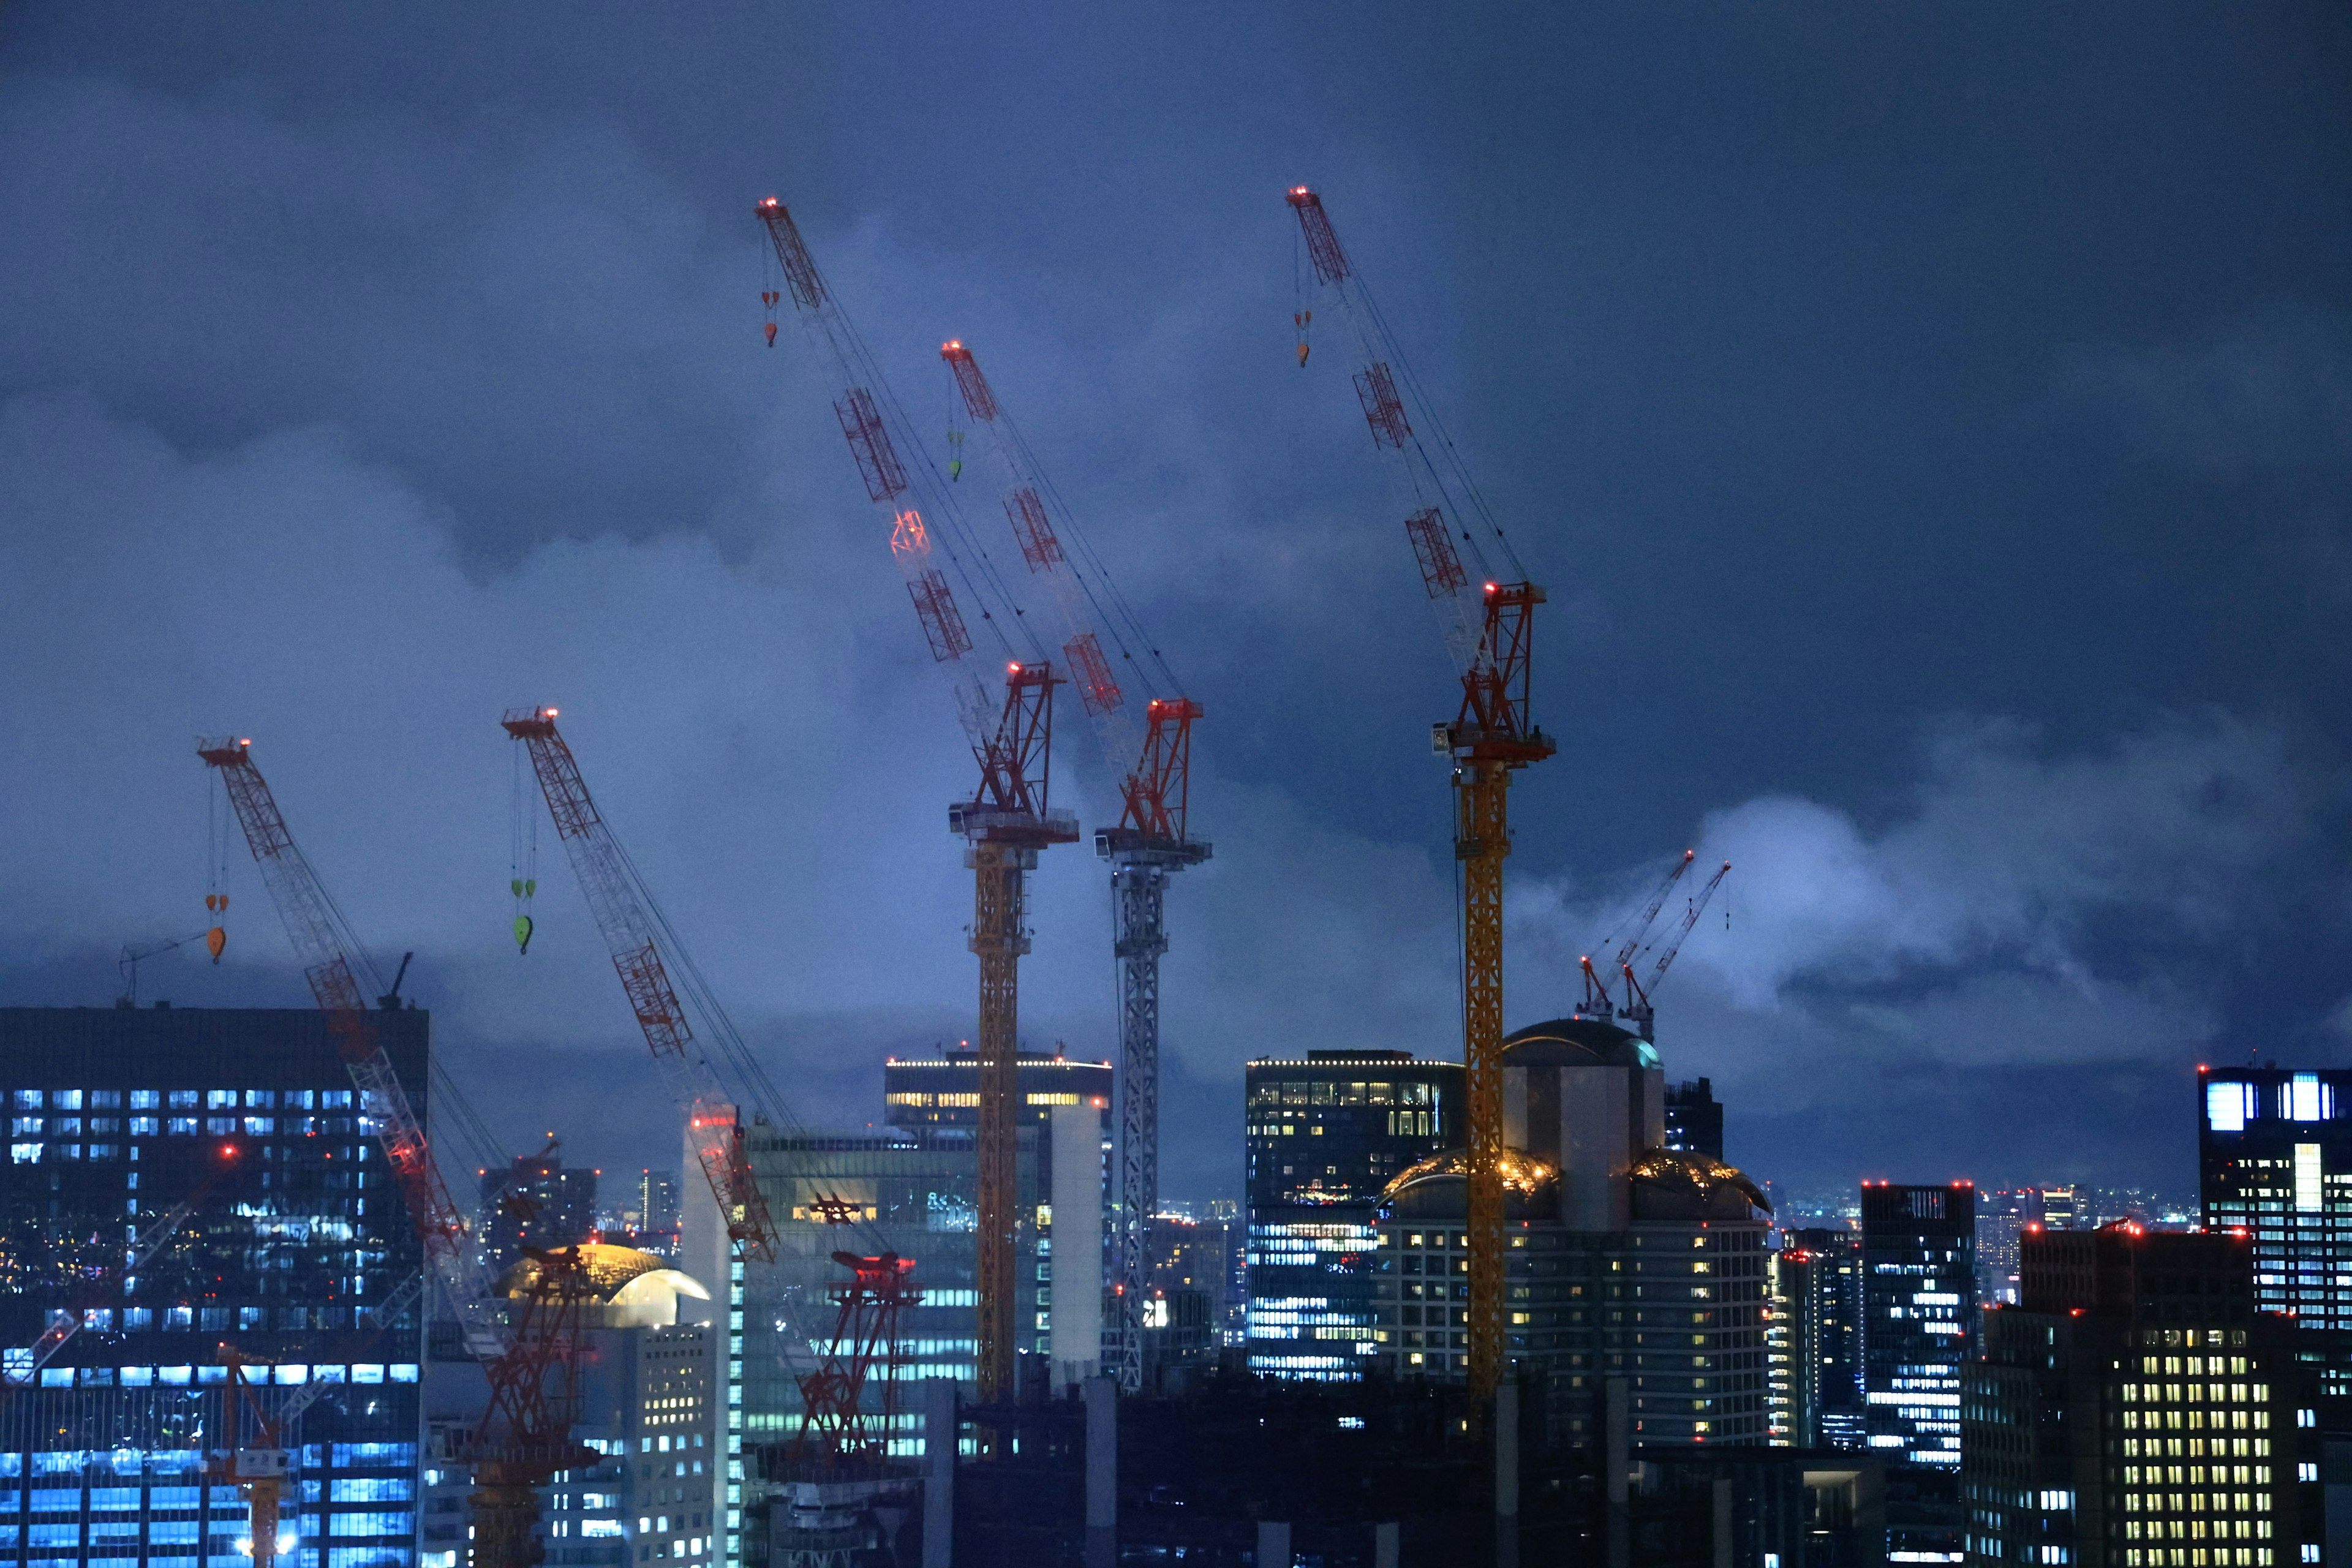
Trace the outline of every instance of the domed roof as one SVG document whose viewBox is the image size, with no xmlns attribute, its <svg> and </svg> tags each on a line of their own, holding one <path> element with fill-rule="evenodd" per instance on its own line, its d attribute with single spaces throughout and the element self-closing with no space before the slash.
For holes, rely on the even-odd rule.
<svg viewBox="0 0 2352 1568">
<path fill-rule="evenodd" d="M 1611 1020 L 1582 1014 L 1526 1026 L 1505 1037 L 1503 1045 L 1507 1066 L 1607 1066 L 1657 1068 L 1661 1063 L 1654 1045 Z"/>
<path fill-rule="evenodd" d="M 1645 1151 L 1631 1170 L 1634 1220 L 1671 1221 L 1754 1218 L 1757 1209 L 1770 1215 L 1772 1205 L 1747 1174 L 1702 1152 L 1655 1148 Z"/>
<path fill-rule="evenodd" d="M 1395 1218 L 1459 1218 L 1466 1210 L 1468 1156 L 1466 1150 L 1455 1149 L 1425 1158 L 1399 1173 L 1384 1186 L 1380 1202 L 1384 1212 Z M 1504 1150 L 1500 1164 L 1507 1215 L 1515 1219 L 1551 1208 L 1559 1172 L 1520 1150 Z"/>
<path fill-rule="evenodd" d="M 576 1252 L 597 1302 L 607 1302 L 637 1278 L 652 1272 L 670 1269 L 666 1258 L 632 1247 L 588 1241 L 572 1248 L 556 1248 L 556 1252 Z M 508 1269 L 499 1282 L 499 1293 L 511 1299 L 524 1296 L 541 1279 L 541 1266 L 538 1259 L 527 1256 Z"/>
</svg>

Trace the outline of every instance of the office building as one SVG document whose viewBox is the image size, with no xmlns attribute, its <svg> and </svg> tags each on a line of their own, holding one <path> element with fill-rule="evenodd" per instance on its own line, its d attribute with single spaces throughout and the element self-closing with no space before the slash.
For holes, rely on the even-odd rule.
<svg viewBox="0 0 2352 1568">
<path fill-rule="evenodd" d="M 622 1213 L 623 1238 L 629 1245 L 667 1258 L 677 1250 L 680 1214 L 678 1178 L 675 1172 L 643 1169 L 633 1186 L 628 1205 Z"/>
<path fill-rule="evenodd" d="M 2324 1518 L 2313 1417 L 2317 1370 L 2296 1359 L 2297 1331 L 2255 1306 L 2255 1244 L 2245 1235 L 2162 1233 L 2117 1225 L 2096 1231 L 2029 1231 L 2022 1243 L 2021 1301 L 1985 1313 L 1982 1359 L 1968 1367 L 1964 1390 L 1962 1494 L 1968 1511 L 1967 1560 L 1971 1563 L 2107 1563 L 2121 1568 L 2244 1568 L 2321 1561 Z"/>
<path fill-rule="evenodd" d="M 719 1402 L 721 1349 L 709 1290 L 650 1252 L 590 1242 L 577 1247 L 593 1294 L 579 1310 L 583 1352 L 573 1436 L 604 1458 L 591 1468 L 564 1471 L 540 1490 L 541 1560 L 551 1568 L 608 1568 L 655 1561 L 708 1568 L 719 1563 L 722 1530 L 713 1480 L 720 1470 L 725 1430 Z M 482 1416 L 488 1389 L 481 1370 L 454 1343 L 436 1340 L 423 1386 L 427 1426 L 420 1568 L 463 1568 L 468 1561 L 470 1475 L 462 1455 L 467 1435 Z M 527 1259 L 510 1267 L 499 1285 L 510 1298 L 529 1289 L 541 1266 Z"/>
<path fill-rule="evenodd" d="M 2262 1310 L 2289 1314 L 2301 1329 L 2326 1331 L 2352 1329 L 2352 1108 L 2346 1102 L 2352 1072 L 2260 1068 L 2200 1068 L 2200 1193 L 2204 1224 L 2213 1229 L 2244 1228 L 2253 1239 L 2256 1301 Z M 2345 1336 L 2330 1332 L 2309 1342 L 2326 1349 L 2330 1392 L 2352 1393 L 2352 1371 L 2335 1347 Z"/>
<path fill-rule="evenodd" d="M 1843 1228 L 1793 1227 L 1783 1230 L 1779 1260 L 1782 1292 L 1788 1300 L 1790 1366 L 1790 1405 L 1792 1446 L 1851 1449 L 1869 1447 L 1863 1382 L 1864 1289 L 1859 1233 Z"/>
<path fill-rule="evenodd" d="M 1548 1373 L 1568 1405 L 1563 1430 L 1574 1443 L 1594 1439 L 1602 1383 L 1625 1379 L 1631 1438 L 1638 1445 L 1762 1444 L 1767 1437 L 1765 1201 L 1746 1175 L 1702 1153 L 1664 1148 L 1664 1084 L 1653 1047 L 1608 1020 L 1570 1017 L 1517 1031 L 1504 1043 L 1507 1348 L 1521 1371 Z M 1458 1144 L 1403 1172 L 1385 1189 L 1378 1228 L 1376 1352 L 1392 1375 L 1454 1382 L 1466 1374 L 1466 1166 Z"/>
<path fill-rule="evenodd" d="M 1376 1207 L 1389 1182 L 1465 1135 L 1458 1124 L 1463 1068 L 1456 1063 L 1420 1060 L 1404 1052 L 1316 1050 L 1301 1058 L 1252 1060 L 1245 1068 L 1247 1346 L 1250 1369 L 1277 1376 L 1324 1380 L 1355 1378 L 1374 1349 Z"/>
<path fill-rule="evenodd" d="M 1150 1247 L 1152 1304 L 1147 1304 L 1147 1364 L 1175 1365 L 1213 1363 L 1225 1342 L 1225 1331 L 1242 1303 L 1235 1300 L 1234 1258 L 1241 1239 L 1239 1220 L 1227 1217 L 1198 1217 L 1164 1211 L 1153 1221 Z"/>
<path fill-rule="evenodd" d="M 745 1511 L 763 1511 L 773 1489 L 761 1480 L 756 1451 L 787 1442 L 800 1432 L 803 1409 L 799 1378 L 815 1370 L 829 1346 L 836 1315 L 827 1289 L 848 1276 L 831 1258 L 836 1250 L 875 1257 L 887 1250 L 911 1260 L 923 1304 L 900 1315 L 901 1384 L 936 1376 L 969 1383 L 976 1374 L 976 1158 L 971 1131 L 955 1127 L 873 1134 L 786 1133 L 757 1121 L 745 1130 L 745 1150 L 779 1237 L 775 1263 L 747 1266 L 732 1259 L 708 1189 L 688 1189 L 679 1267 L 707 1270 L 729 1281 L 725 1473 L 721 1474 L 729 1555 L 740 1553 Z M 1051 1125 L 1038 1117 L 1016 1128 L 1018 1244 L 1022 1264 L 1016 1321 L 1024 1325 L 1023 1359 L 1050 1353 L 1052 1296 L 1051 1214 L 1044 1153 Z M 923 1451 L 920 1401 L 905 1397 L 888 1444 L 892 1455 L 911 1458 Z"/>
<path fill-rule="evenodd" d="M 552 1139 L 539 1153 L 515 1157 L 509 1166 L 485 1172 L 480 1178 L 480 1206 L 485 1263 L 494 1279 L 520 1260 L 526 1247 L 546 1249 L 566 1247 L 587 1238 L 596 1227 L 597 1171 L 564 1166 L 556 1142 Z"/>
<path fill-rule="evenodd" d="M 1960 1373 L 1973 1351 L 1977 1317 L 1974 1188 L 1967 1184 L 1913 1187 L 1872 1182 L 1861 1190 L 1861 1255 L 1864 1312 L 1862 1341 L 1867 1443 L 1889 1462 L 1885 1492 L 1889 1560 L 1917 1563 L 1958 1562 L 1963 1552 L 1964 1514 L 1958 1494 Z"/>
<path fill-rule="evenodd" d="M 923 1058 L 889 1058 L 885 1064 L 885 1124 L 911 1131 L 943 1129 L 977 1130 L 979 1119 L 978 1063 L 976 1051 L 960 1047 Z M 1043 1127 L 1050 1119 L 1053 1107 L 1089 1105 L 1101 1110 L 1104 1128 L 1108 1129 L 1114 1072 L 1108 1061 L 1071 1059 L 1065 1053 L 1023 1050 L 1018 1053 L 1019 1118 Z"/>
<path fill-rule="evenodd" d="M 1673 1151 L 1703 1153 L 1718 1162 L 1724 1158 L 1723 1108 L 1712 1096 L 1711 1079 L 1701 1077 L 1696 1079 L 1665 1086 L 1664 1146 Z"/>
<path fill-rule="evenodd" d="M 218 1353 L 224 1342 L 250 1359 L 270 1409 L 313 1384 L 329 1384 L 286 1436 L 292 1456 L 280 1540 L 312 1555 L 320 1542 L 386 1568 L 415 1563 L 422 1333 L 414 1306 L 378 1326 L 367 1314 L 417 1272 L 421 1250 L 319 1011 L 175 1009 L 0 1009 L 0 1081 L 12 1131 L 0 1177 L 0 1344 L 31 1346 L 55 1311 L 76 1313 L 86 1326 L 36 1372 L 16 1353 L 0 1368 L 14 1385 L 0 1424 L 0 1560 L 59 1565 L 139 1561 L 169 1568 L 210 1568 L 250 1559 L 247 1509 L 235 1487 L 206 1485 L 201 1472 L 205 1432 L 215 1431 L 229 1374 Z M 369 1017 L 420 1115 L 429 1110 L 430 1015 L 407 1008 Z M 191 1197 L 197 1202 L 172 1241 L 131 1279 L 120 1273 L 126 1240 Z"/>
<path fill-rule="evenodd" d="M 2036 1187 L 1980 1191 L 1978 1197 L 1978 1294 L 1980 1305 L 2014 1304 L 2019 1300 L 2019 1250 L 2021 1238 L 2029 1226 L 2047 1227 L 2042 1192 Z"/>
</svg>

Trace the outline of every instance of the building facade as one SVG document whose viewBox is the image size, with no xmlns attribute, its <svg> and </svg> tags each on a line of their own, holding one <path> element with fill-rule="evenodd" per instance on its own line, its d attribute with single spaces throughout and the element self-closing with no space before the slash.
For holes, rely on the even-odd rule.
<svg viewBox="0 0 2352 1568">
<path fill-rule="evenodd" d="M 1702 1076 L 1696 1079 L 1668 1085 L 1664 1092 L 1664 1147 L 1678 1152 L 1703 1153 L 1718 1162 L 1724 1158 L 1723 1106 L 1713 1098 L 1710 1079 Z"/>
<path fill-rule="evenodd" d="M 2313 1417 L 2317 1370 L 2296 1360 L 2297 1332 L 2281 1317 L 2257 1311 L 2252 1238 L 2227 1233 L 2161 1233 L 2117 1225 L 2095 1232 L 2030 1231 L 2021 1243 L 2021 1302 L 1985 1314 L 1982 1359 L 1969 1367 L 1964 1389 L 1962 1497 L 1968 1510 L 1967 1561 L 1973 1563 L 2057 1563 L 2136 1568 L 2254 1568 L 2323 1560 L 2324 1510 Z"/>
<path fill-rule="evenodd" d="M 287 1437 L 292 1458 L 279 1538 L 294 1568 L 400 1568 L 415 1561 L 422 1331 L 414 1305 L 379 1323 L 370 1313 L 417 1272 L 420 1247 L 319 1011 L 179 1009 L 0 1009 L 0 1087 L 11 1121 L 9 1160 L 0 1166 L 0 1344 L 31 1346 L 55 1311 L 77 1314 L 85 1327 L 36 1371 L 19 1351 L 0 1370 L 13 1385 L 0 1425 L 0 1563 L 75 1564 L 136 1561 L 179 1568 L 250 1562 L 248 1518 L 237 1488 L 208 1484 L 201 1470 L 205 1431 L 217 1431 L 230 1374 L 219 1353 L 226 1344 L 251 1361 L 266 1407 L 328 1384 Z M 430 1015 L 404 1008 L 369 1017 L 420 1115 L 429 1110 Z M 189 1197 L 197 1203 L 168 1244 L 131 1278 L 121 1274 L 127 1241 Z"/>
<path fill-rule="evenodd" d="M 1303 1058 L 1255 1059 L 1245 1068 L 1247 1353 L 1251 1370 L 1276 1376 L 1325 1380 L 1357 1378 L 1375 1349 L 1377 1207 L 1385 1186 L 1406 1170 L 1458 1140 L 1462 1066 L 1387 1051 L 1309 1051 Z"/>
<path fill-rule="evenodd" d="M 1972 1185 L 1910 1186 L 1872 1182 L 1862 1188 L 1861 1254 L 1864 1313 L 1862 1341 L 1869 1445 L 1906 1462 L 1952 1468 L 1960 1461 L 1958 1414 L 1960 1369 L 1972 1352 L 1977 1320 L 1975 1267 L 1975 1194 Z"/>
<path fill-rule="evenodd" d="M 1761 1444 L 1768 1440 L 1766 1205 L 1748 1177 L 1706 1154 L 1664 1147 L 1664 1084 L 1651 1045 L 1605 1019 L 1566 1018 L 1517 1031 L 1504 1048 L 1507 1216 L 1506 1342 L 1515 1367 L 1546 1375 L 1564 1401 L 1563 1436 L 1582 1445 L 1598 1436 L 1602 1386 L 1621 1378 L 1627 1387 L 1629 1435 L 1636 1445 Z M 1372 1268 L 1377 1285 L 1375 1352 L 1390 1375 L 1454 1381 L 1467 1374 L 1466 1164 L 1458 1146 L 1405 1171 L 1383 1191 Z"/>
<path fill-rule="evenodd" d="M 1791 1375 L 1792 1436 L 1807 1436 L 1796 1445 L 1850 1449 L 1869 1447 L 1864 1382 L 1863 1328 L 1865 1312 L 1860 1236 L 1853 1230 L 1826 1227 L 1792 1227 L 1782 1231 L 1780 1258 L 1789 1303 Z"/>
<path fill-rule="evenodd" d="M 2290 1315 L 2300 1328 L 2326 1331 L 2352 1330 L 2352 1072 L 2262 1068 L 2200 1068 L 2200 1195 L 2204 1224 L 2213 1229 L 2244 1228 L 2253 1239 L 2256 1301 L 2261 1310 Z M 2352 1368 L 2331 1350 L 2326 1372 L 2331 1393 L 2352 1393 Z M 2314 1346 L 2339 1342 L 2341 1332 L 2313 1339 Z"/>
<path fill-rule="evenodd" d="M 655 1561 L 709 1568 L 720 1562 L 724 1526 L 712 1479 L 722 1471 L 725 1428 L 720 1404 L 722 1352 L 709 1290 L 656 1255 L 630 1247 L 591 1243 L 577 1248 L 593 1295 L 581 1310 L 583 1352 L 574 1436 L 604 1458 L 593 1468 L 562 1472 L 540 1490 L 541 1561 L 551 1568 L 607 1568 Z M 488 1385 L 481 1370 L 457 1344 L 436 1342 L 424 1383 L 426 1426 L 421 1542 L 423 1568 L 464 1568 L 470 1562 L 468 1495 L 474 1488 L 463 1456 L 466 1438 L 487 1407 Z M 510 1295 L 528 1284 L 538 1266 L 525 1261 L 512 1268 L 501 1283 Z"/>
</svg>

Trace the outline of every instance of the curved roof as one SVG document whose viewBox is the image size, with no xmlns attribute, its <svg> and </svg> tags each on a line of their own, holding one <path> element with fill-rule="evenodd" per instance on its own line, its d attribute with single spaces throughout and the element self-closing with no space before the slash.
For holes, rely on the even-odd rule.
<svg viewBox="0 0 2352 1568">
<path fill-rule="evenodd" d="M 1747 1174 L 1702 1152 L 1654 1148 L 1644 1151 L 1631 1169 L 1634 1217 L 1638 1220 L 1747 1219 L 1757 1210 L 1770 1215 L 1773 1206 Z"/>
<path fill-rule="evenodd" d="M 553 1251 L 577 1253 L 596 1302 L 609 1302 L 638 1278 L 658 1271 L 672 1271 L 667 1261 L 656 1255 L 624 1246 L 591 1242 Z M 527 1256 L 508 1269 L 499 1281 L 499 1293 L 511 1299 L 524 1295 L 541 1279 L 541 1266 L 537 1259 Z"/>
<path fill-rule="evenodd" d="M 1507 1063 L 1525 1066 L 1557 1065 L 1655 1068 L 1661 1064 L 1654 1046 L 1609 1019 L 1580 1015 L 1525 1026 L 1507 1037 L 1502 1044 Z"/>
</svg>

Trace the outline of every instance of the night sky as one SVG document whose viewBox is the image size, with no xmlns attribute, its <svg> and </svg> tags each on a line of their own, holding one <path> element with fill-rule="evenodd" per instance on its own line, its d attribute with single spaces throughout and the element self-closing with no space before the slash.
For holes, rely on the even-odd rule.
<svg viewBox="0 0 2352 1568">
<path fill-rule="evenodd" d="M 973 769 L 831 414 L 830 370 L 790 328 L 761 347 L 760 196 L 782 197 L 920 426 L 944 443 L 943 337 L 969 341 L 1206 717 L 1193 795 L 1217 858 L 1171 893 L 1163 1190 L 1181 1198 L 1238 1194 L 1244 1059 L 1337 1046 L 1459 1052 L 1449 787 L 1426 737 L 1457 696 L 1332 333 L 1297 367 L 1292 183 L 1315 184 L 1550 602 L 1540 623 L 1537 714 L 1563 749 L 1514 788 L 1509 1020 L 1553 1017 L 1578 994 L 1574 963 L 1686 847 L 1737 866 L 1660 996 L 1668 1073 L 1714 1079 L 1733 1161 L 1798 1193 L 1873 1177 L 2192 1185 L 2197 1061 L 2352 1062 L 2352 865 L 2346 828 L 2352 591 L 2352 18 L 2338 5 L 13 5 L 0 30 L 0 1002 L 109 1005 L 120 946 L 201 930 L 210 854 L 198 732 L 249 735 L 299 836 L 380 959 L 405 952 L 450 1072 L 512 1149 L 554 1129 L 583 1162 L 677 1165 L 675 1127 L 551 830 L 540 829 L 539 938 L 520 958 L 507 932 L 516 768 L 500 710 L 552 702 L 606 811 L 801 1120 L 856 1127 L 880 1112 L 880 1059 L 972 1032 L 970 884 L 943 814 Z M 1107 874 L 1076 847 L 1035 874 L 1024 1037 L 1113 1054 Z M 308 1002 L 243 848 L 228 858 L 230 954 L 150 960 L 142 992 L 188 1005 Z M 1114 797 L 1069 727 L 1057 795 L 1097 826 Z"/>
</svg>

